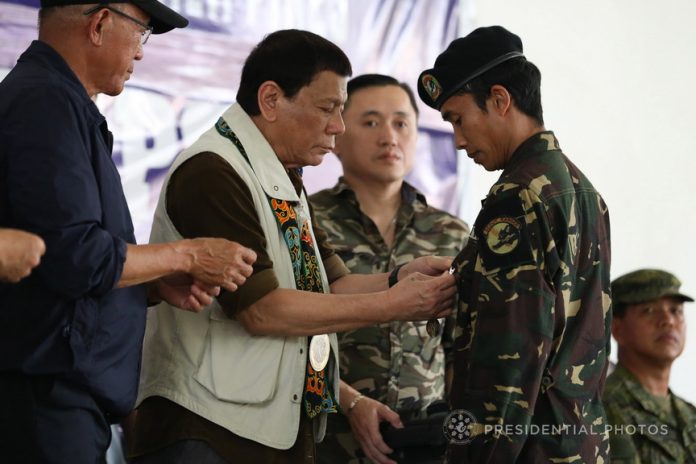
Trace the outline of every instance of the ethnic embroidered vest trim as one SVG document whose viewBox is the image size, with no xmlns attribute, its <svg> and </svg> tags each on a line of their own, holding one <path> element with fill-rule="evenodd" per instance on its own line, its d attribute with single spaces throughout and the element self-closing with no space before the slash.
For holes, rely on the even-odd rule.
<svg viewBox="0 0 696 464">
<path fill-rule="evenodd" d="M 298 290 L 324 293 L 318 262 L 317 255 L 309 228 L 309 222 L 306 218 L 302 218 L 302 227 L 299 226 L 298 217 L 293 202 L 267 196 L 268 201 L 290 254 L 296 286 Z M 304 391 L 304 401 L 305 411 L 310 418 L 314 418 L 322 412 L 335 413 L 337 409 L 326 378 L 327 369 L 323 369 L 317 372 L 312 368 L 311 363 L 307 361 L 306 383 Z M 219 134 L 231 141 L 251 167 L 247 153 L 239 139 L 223 118 L 219 118 L 215 126 Z"/>
</svg>

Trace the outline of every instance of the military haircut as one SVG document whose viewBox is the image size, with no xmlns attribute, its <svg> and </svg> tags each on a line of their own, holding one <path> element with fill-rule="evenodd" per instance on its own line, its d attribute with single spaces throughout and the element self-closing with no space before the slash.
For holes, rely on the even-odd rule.
<svg viewBox="0 0 696 464">
<path fill-rule="evenodd" d="M 409 85 L 404 82 L 400 82 L 396 79 L 390 76 L 379 74 L 364 74 L 355 77 L 348 82 L 347 87 L 347 91 L 348 97 L 345 106 L 346 109 L 349 105 L 351 96 L 355 92 L 362 89 L 374 87 L 397 86 L 404 90 L 407 94 L 417 117 L 419 116 L 419 111 L 413 91 Z"/>
<path fill-rule="evenodd" d="M 42 26 L 46 21 L 57 20 L 61 21 L 63 27 L 73 27 L 74 22 L 82 18 L 81 12 L 85 10 L 84 5 L 67 5 L 63 6 L 56 6 L 40 7 L 38 14 L 38 26 L 40 30 Z"/>
<path fill-rule="evenodd" d="M 457 94 L 471 94 L 480 108 L 486 112 L 486 100 L 491 96 L 490 91 L 492 86 L 497 84 L 506 88 L 511 95 L 516 106 L 521 112 L 535 120 L 540 126 L 544 126 L 541 98 L 541 73 L 535 65 L 523 57 L 511 59 L 500 64 L 468 82 Z"/>
<path fill-rule="evenodd" d="M 260 114 L 257 98 L 257 92 L 263 82 L 270 81 L 277 83 L 287 98 L 293 98 L 304 87 L 310 84 L 317 74 L 323 71 L 331 71 L 341 76 L 348 77 L 353 73 L 349 59 L 341 49 L 333 43 L 320 36 L 310 32 L 296 29 L 275 31 L 267 36 L 251 51 L 244 64 L 236 100 L 248 115 L 255 116 Z"/>
</svg>

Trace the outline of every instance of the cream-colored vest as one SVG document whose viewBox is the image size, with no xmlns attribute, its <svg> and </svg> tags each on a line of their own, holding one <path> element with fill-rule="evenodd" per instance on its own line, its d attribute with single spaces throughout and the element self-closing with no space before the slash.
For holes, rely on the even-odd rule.
<svg viewBox="0 0 696 464">
<path fill-rule="evenodd" d="M 162 303 L 148 311 L 138 403 L 150 396 L 162 396 L 227 429 L 238 435 L 276 449 L 289 449 L 296 440 L 300 418 L 307 357 L 307 337 L 252 336 L 238 323 L 225 315 L 216 301 L 201 313 L 187 312 Z M 156 209 L 151 238 L 152 244 L 182 239 L 166 213 L 166 189 L 171 175 L 183 162 L 201 152 L 213 152 L 223 157 L 237 172 L 249 188 L 267 240 L 267 252 L 274 264 L 274 271 L 282 288 L 296 288 L 289 252 L 267 200 L 266 195 L 301 203 L 298 213 L 309 211 L 305 195 L 298 196 L 282 165 L 271 147 L 246 113 L 235 103 L 222 116 L 238 136 L 248 154 L 253 169 L 229 140 L 219 135 L 214 127 L 202 135 L 198 141 L 176 158 L 167 175 Z M 330 335 L 333 357 L 333 391 L 337 401 L 339 380 L 336 336 Z M 315 441 L 322 441 L 326 426 L 326 413 L 313 420 Z M 324 289 L 329 289 L 325 270 L 319 259 Z"/>
</svg>

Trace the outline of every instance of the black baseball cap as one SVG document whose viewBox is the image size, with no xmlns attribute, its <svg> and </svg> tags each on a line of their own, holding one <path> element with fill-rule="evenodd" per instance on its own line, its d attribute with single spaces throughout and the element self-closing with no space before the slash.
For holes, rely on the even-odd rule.
<svg viewBox="0 0 696 464">
<path fill-rule="evenodd" d="M 175 28 L 182 28 L 188 26 L 188 19 L 156 0 L 104 0 L 100 1 L 90 0 L 41 0 L 41 8 L 57 6 L 98 4 L 106 6 L 115 3 L 132 3 L 138 7 L 150 16 L 150 26 L 152 26 L 154 34 L 159 34 L 167 32 Z"/>
</svg>

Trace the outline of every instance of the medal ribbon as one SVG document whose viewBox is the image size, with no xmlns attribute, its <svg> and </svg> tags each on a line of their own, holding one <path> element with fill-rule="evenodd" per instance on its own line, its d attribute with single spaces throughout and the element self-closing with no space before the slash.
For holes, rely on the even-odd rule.
<svg viewBox="0 0 696 464">
<path fill-rule="evenodd" d="M 300 229 L 293 203 L 266 195 L 289 252 L 292 264 L 296 287 L 299 290 L 324 293 L 318 260 L 309 227 L 308 219 L 304 218 Z M 318 372 L 314 370 L 308 360 L 305 379 L 304 400 L 305 411 L 310 419 L 315 417 L 322 412 L 333 413 L 337 412 L 336 405 L 326 381 L 326 368 Z M 248 156 L 241 142 L 223 118 L 219 118 L 215 126 L 219 134 L 231 141 L 251 166 Z"/>
</svg>

